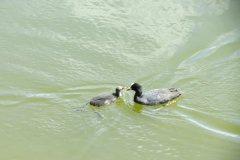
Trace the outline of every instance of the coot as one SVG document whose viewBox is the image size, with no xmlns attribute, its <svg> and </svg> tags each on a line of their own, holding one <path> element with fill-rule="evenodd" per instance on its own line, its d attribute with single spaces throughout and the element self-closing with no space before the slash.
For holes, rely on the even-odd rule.
<svg viewBox="0 0 240 160">
<path fill-rule="evenodd" d="M 142 90 L 142 86 L 137 83 L 132 83 L 129 89 L 133 90 L 135 91 L 134 100 L 137 103 L 147 105 L 151 105 L 162 104 L 167 102 L 175 98 L 180 96 L 182 94 L 178 89 L 172 88 L 167 88 L 155 89 L 148 91 L 147 91 L 143 93 Z"/>
<path fill-rule="evenodd" d="M 122 90 L 126 88 L 126 87 L 119 86 L 115 89 L 115 93 L 110 93 L 102 94 L 98 96 L 92 98 L 89 103 L 94 106 L 101 107 L 99 106 L 107 105 L 113 102 L 119 97 L 122 95 L 121 92 Z"/>
</svg>

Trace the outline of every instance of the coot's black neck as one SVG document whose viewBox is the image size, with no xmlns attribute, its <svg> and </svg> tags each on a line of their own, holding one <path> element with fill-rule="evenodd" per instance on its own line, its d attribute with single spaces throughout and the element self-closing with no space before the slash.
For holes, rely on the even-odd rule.
<svg viewBox="0 0 240 160">
<path fill-rule="evenodd" d="M 141 97 L 142 95 L 142 90 L 140 88 L 139 90 L 135 90 L 134 100 L 135 99 L 138 97 Z"/>
</svg>

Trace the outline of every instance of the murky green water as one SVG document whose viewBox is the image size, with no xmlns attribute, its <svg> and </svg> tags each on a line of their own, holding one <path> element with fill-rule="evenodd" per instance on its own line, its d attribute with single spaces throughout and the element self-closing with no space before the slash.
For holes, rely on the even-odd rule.
<svg viewBox="0 0 240 160">
<path fill-rule="evenodd" d="M 161 159 L 192 160 L 238 160 L 240 156 L 240 75 L 240 0 L 185 0 L 181 1 L 131 0 L 108 1 L 102 0 L 91 0 L 87 1 L 77 0 L 54 1 L 32 0 L 1 0 L 0 13 L 0 160 L 7 160 L 118 160 L 157 160 Z M 133 92 L 128 92 L 114 104 L 96 110 L 106 118 L 102 119 L 93 112 L 93 108 L 88 108 L 84 111 L 78 111 L 78 107 L 85 103 L 92 97 L 102 92 L 112 92 L 117 85 L 126 85 L 134 82 L 138 82 L 144 85 L 145 90 L 161 87 L 173 87 L 180 88 L 185 94 L 175 103 L 164 107 L 160 106 L 144 106 L 133 104 Z"/>
</svg>

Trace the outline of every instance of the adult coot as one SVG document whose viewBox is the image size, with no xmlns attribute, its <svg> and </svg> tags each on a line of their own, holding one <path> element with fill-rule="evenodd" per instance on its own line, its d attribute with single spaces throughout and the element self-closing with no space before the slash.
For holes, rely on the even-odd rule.
<svg viewBox="0 0 240 160">
<path fill-rule="evenodd" d="M 140 104 L 149 105 L 162 104 L 167 102 L 175 98 L 180 96 L 182 93 L 177 89 L 173 88 L 167 89 L 169 88 L 154 89 L 143 93 L 142 90 L 142 86 L 137 83 L 132 83 L 130 89 L 135 91 L 134 100 L 135 102 Z"/>
<path fill-rule="evenodd" d="M 107 105 L 113 102 L 119 97 L 122 95 L 121 92 L 124 89 L 126 89 L 126 87 L 118 86 L 115 91 L 115 93 L 110 93 L 102 94 L 98 96 L 92 98 L 89 103 L 94 106 L 100 107 L 99 106 Z"/>
</svg>

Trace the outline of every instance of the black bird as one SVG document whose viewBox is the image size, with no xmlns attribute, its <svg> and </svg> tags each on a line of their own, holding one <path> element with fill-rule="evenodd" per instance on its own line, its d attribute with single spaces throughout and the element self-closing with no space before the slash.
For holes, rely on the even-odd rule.
<svg viewBox="0 0 240 160">
<path fill-rule="evenodd" d="M 122 94 L 121 93 L 122 90 L 126 88 L 125 87 L 119 86 L 115 89 L 115 93 L 110 93 L 102 94 L 98 96 L 92 98 L 89 103 L 94 106 L 101 107 L 99 106 L 107 105 L 113 102 L 119 97 L 121 97 Z"/>
<path fill-rule="evenodd" d="M 130 88 L 128 88 L 128 90 L 130 89 L 135 91 L 134 100 L 137 103 L 147 105 L 151 105 L 162 104 L 167 102 L 175 98 L 180 96 L 182 93 L 177 89 L 173 88 L 167 89 L 169 88 L 154 89 L 143 93 L 142 90 L 142 86 L 137 83 L 132 83 Z"/>
</svg>

